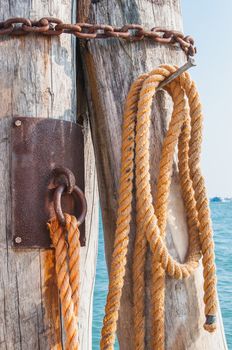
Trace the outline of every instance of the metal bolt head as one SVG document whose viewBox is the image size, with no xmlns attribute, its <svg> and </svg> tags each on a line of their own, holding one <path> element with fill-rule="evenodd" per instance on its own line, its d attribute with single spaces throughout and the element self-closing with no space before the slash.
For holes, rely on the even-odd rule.
<svg viewBox="0 0 232 350">
<path fill-rule="evenodd" d="M 16 237 L 15 239 L 15 243 L 20 244 L 22 242 L 22 238 L 20 237 Z"/>
<path fill-rule="evenodd" d="M 19 127 L 19 126 L 23 125 L 22 124 L 21 120 L 16 120 L 15 122 L 15 126 Z"/>
</svg>

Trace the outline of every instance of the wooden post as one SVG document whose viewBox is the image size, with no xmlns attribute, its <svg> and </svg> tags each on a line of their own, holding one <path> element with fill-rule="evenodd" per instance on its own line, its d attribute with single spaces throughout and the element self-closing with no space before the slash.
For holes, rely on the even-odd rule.
<svg viewBox="0 0 232 350">
<path fill-rule="evenodd" d="M 32 250 L 16 251 L 12 250 L 10 241 L 11 231 L 10 160 L 10 118 L 15 115 L 50 118 L 54 118 L 75 122 L 77 117 L 76 86 L 76 43 L 74 36 L 48 37 L 28 35 L 15 38 L 6 37 L 1 39 L 0 54 L 0 99 L 1 103 L 0 112 L 0 152 L 1 156 L 0 167 L 0 308 L 0 349 L 18 350 L 23 349 L 41 349 L 45 350 L 56 349 L 61 349 L 64 335 L 60 330 L 59 308 L 54 265 L 54 253 L 50 250 Z M 98 196 L 93 151 L 89 129 L 85 122 L 85 140 L 86 194 L 88 205 L 88 213 L 86 221 L 87 246 L 81 249 L 81 302 L 79 322 L 80 336 L 80 349 L 92 350 L 91 336 L 92 328 L 92 301 L 96 259 L 98 220 Z M 60 17 L 66 23 L 76 22 L 76 1 L 32 1 L 25 0 L 15 1 L 2 0 L 0 8 L 0 21 L 15 16 L 36 19 L 46 16 Z"/>
<path fill-rule="evenodd" d="M 82 49 L 82 53 L 90 111 L 91 128 L 93 137 L 99 182 L 99 189 L 105 236 L 105 248 L 108 268 L 110 264 L 114 238 L 117 204 L 117 193 L 120 169 L 121 143 L 121 125 L 124 102 L 132 81 L 141 74 L 149 71 L 163 63 L 182 65 L 187 58 L 179 48 L 152 43 L 145 40 L 137 43 L 132 43 L 111 39 L 107 40 L 89 41 Z M 166 283 L 166 302 L 165 306 L 166 322 L 166 350 L 207 349 L 218 350 L 227 348 L 220 313 L 218 317 L 218 327 L 215 334 L 210 334 L 203 330 L 204 314 L 202 287 L 202 272 L 200 267 L 197 272 L 188 280 L 182 282 L 167 278 Z M 127 23 L 138 23 L 149 29 L 155 26 L 159 26 L 178 30 L 182 30 L 182 20 L 179 0 L 170 0 L 152 1 L 148 0 L 112 1 L 88 1 L 82 0 L 80 4 L 80 12 L 83 20 L 93 23 L 104 23 L 121 26 Z M 176 167 L 173 172 L 170 199 L 167 239 L 170 252 L 176 259 L 184 260 L 187 248 L 187 237 L 185 217 Z M 171 104 L 164 92 L 158 92 L 156 98 L 151 132 L 152 136 L 151 150 L 152 170 L 152 188 L 155 193 L 155 187 L 162 141 L 170 116 Z M 133 338 L 131 268 L 132 256 L 130 247 L 128 258 L 129 266 L 126 273 L 126 280 L 121 301 L 121 308 L 118 326 L 118 336 L 121 350 L 134 350 Z M 146 273 L 148 287 L 150 282 L 150 264 L 148 263 Z M 151 339 L 147 336 L 147 350 L 151 349 Z M 150 318 L 146 325 L 148 330 L 151 326 Z"/>
</svg>

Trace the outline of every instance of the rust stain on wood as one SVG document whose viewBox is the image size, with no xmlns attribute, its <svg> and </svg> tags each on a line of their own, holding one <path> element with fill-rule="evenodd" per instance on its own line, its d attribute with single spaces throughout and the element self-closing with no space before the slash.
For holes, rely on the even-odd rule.
<svg viewBox="0 0 232 350">
<path fill-rule="evenodd" d="M 89 12 L 91 4 L 91 0 L 80 0 L 79 2 L 78 0 L 77 20 L 81 22 L 86 22 L 89 16 Z"/>
<path fill-rule="evenodd" d="M 102 115 L 103 111 L 102 110 L 100 101 L 101 101 L 99 93 L 99 90 L 97 82 L 96 77 L 95 63 L 91 54 L 86 49 L 85 63 L 88 71 L 89 77 L 89 81 L 91 88 L 91 95 L 93 103 L 92 106 L 94 108 L 96 115 Z"/>
</svg>

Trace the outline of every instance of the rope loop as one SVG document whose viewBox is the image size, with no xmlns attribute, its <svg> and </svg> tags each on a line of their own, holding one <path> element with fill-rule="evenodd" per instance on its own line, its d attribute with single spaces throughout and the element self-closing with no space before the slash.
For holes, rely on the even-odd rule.
<svg viewBox="0 0 232 350">
<path fill-rule="evenodd" d="M 109 288 L 102 331 L 101 344 L 101 350 L 110 350 L 114 348 L 115 336 L 126 267 L 132 209 L 133 193 L 136 193 L 136 233 L 133 260 L 133 290 L 135 350 L 145 350 L 145 307 L 144 303 L 145 287 L 145 268 L 147 249 L 148 244 L 152 252 L 152 286 L 151 295 L 153 326 L 152 335 L 154 349 L 163 350 L 165 342 L 164 335 L 164 309 L 165 287 L 165 273 L 176 279 L 187 278 L 194 273 L 202 256 L 204 283 L 204 297 L 206 321 L 204 327 L 209 333 L 216 329 L 216 317 L 217 306 L 213 235 L 209 208 L 204 181 L 200 168 L 200 158 L 202 135 L 202 122 L 203 116 L 198 92 L 188 73 L 184 73 L 169 84 L 165 89 L 173 99 L 173 113 L 163 143 L 160 161 L 156 193 L 153 200 L 150 181 L 150 141 L 151 110 L 153 99 L 159 84 L 176 71 L 176 66 L 162 65 L 150 73 L 140 76 L 132 85 L 127 97 L 123 119 L 122 142 L 121 171 L 118 198 L 118 211 L 113 254 L 111 264 Z M 168 251 L 165 241 L 168 203 L 172 174 L 174 154 L 178 147 L 178 165 L 181 191 L 186 213 L 189 239 L 189 245 L 187 257 L 183 263 L 175 260 Z M 172 38 L 167 31 L 167 41 Z"/>
</svg>

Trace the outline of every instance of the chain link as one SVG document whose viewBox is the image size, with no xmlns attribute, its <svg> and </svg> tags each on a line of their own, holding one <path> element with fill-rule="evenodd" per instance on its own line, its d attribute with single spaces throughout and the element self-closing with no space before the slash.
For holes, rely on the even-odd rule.
<svg viewBox="0 0 232 350">
<path fill-rule="evenodd" d="M 60 19 L 52 17 L 44 17 L 37 21 L 19 17 L 14 17 L 1 22 L 0 23 L 0 35 L 25 35 L 31 33 L 52 36 L 58 36 L 64 33 L 73 35 L 81 39 L 95 39 L 118 38 L 132 42 L 136 42 L 146 38 L 162 44 L 178 44 L 187 56 L 194 56 L 196 52 L 196 48 L 194 45 L 194 39 L 190 36 L 186 36 L 182 33 L 178 31 L 165 29 L 160 27 L 155 27 L 150 30 L 145 30 L 140 24 L 129 24 L 119 27 L 102 24 L 93 24 L 85 23 L 67 24 L 63 23 Z"/>
</svg>

